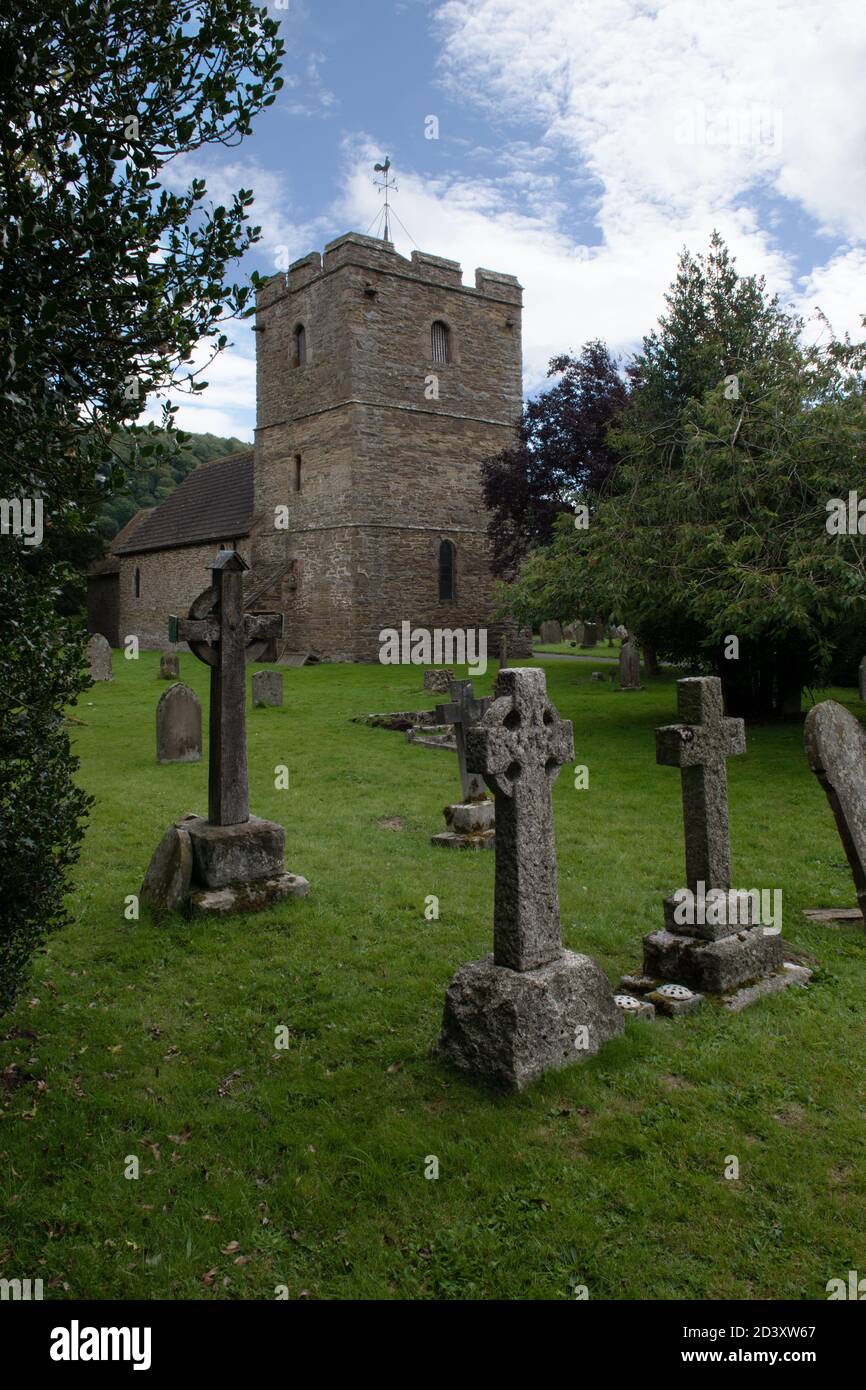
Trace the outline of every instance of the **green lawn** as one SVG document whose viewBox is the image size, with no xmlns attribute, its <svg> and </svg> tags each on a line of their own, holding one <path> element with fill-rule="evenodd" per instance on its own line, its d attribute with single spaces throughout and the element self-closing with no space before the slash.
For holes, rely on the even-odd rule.
<svg viewBox="0 0 866 1390">
<path fill-rule="evenodd" d="M 854 904 L 853 884 L 825 797 L 805 764 L 800 727 L 751 729 L 748 754 L 729 765 L 735 883 L 784 890 L 785 936 L 820 960 L 815 982 L 732 1017 L 711 1006 L 678 1021 L 634 1023 L 597 1057 L 547 1078 L 516 1099 L 491 1096 L 428 1058 L 452 971 L 490 949 L 494 855 L 444 852 L 429 845 L 457 788 L 454 755 L 406 744 L 401 735 L 350 723 L 355 713 L 429 706 L 417 668 L 325 666 L 285 671 L 286 708 L 249 713 L 252 810 L 286 825 L 287 866 L 311 879 L 311 896 L 254 917 L 158 927 L 123 915 L 166 824 L 187 810 L 206 810 L 206 765 L 158 766 L 153 757 L 157 656 L 128 662 L 115 652 L 115 683 L 94 687 L 77 708 L 83 783 L 97 798 L 72 901 L 74 926 L 53 937 L 1 1042 L 0 1255 L 3 1277 L 43 1277 L 47 1297 L 272 1299 L 279 1284 L 294 1298 L 570 1298 L 579 1283 L 595 1298 L 825 1298 L 826 1280 L 866 1266 L 866 1168 L 863 1163 L 866 943 L 862 929 L 807 925 L 803 907 Z M 595 955 L 612 980 L 639 963 L 641 935 L 661 924 L 661 897 L 683 879 L 679 776 L 655 764 L 653 727 L 675 717 L 673 681 L 651 681 L 636 695 L 591 680 L 583 664 L 549 662 L 548 685 L 561 714 L 574 720 L 576 761 L 589 766 L 589 790 L 576 791 L 566 768 L 554 788 L 565 944 Z M 181 674 L 205 696 L 207 671 L 187 655 Z M 274 790 L 274 766 L 289 765 L 291 789 Z M 727 1155 L 739 1156 L 740 1180 L 724 1180 Z M 290 1028 L 289 1049 L 274 1051 L 275 1028 Z M 439 921 L 423 916 L 428 894 L 440 898 Z M 123 1177 L 129 1154 L 141 1160 L 138 1180 Z M 429 1155 L 439 1158 L 439 1180 L 424 1179 Z M 834 693 L 863 714 L 852 692 Z"/>
<path fill-rule="evenodd" d="M 543 643 L 533 640 L 533 649 L 534 653 L 577 655 L 595 657 L 619 657 L 620 643 L 607 640 L 600 641 L 593 646 L 582 646 L 578 647 L 568 640 L 557 643 Z"/>
</svg>

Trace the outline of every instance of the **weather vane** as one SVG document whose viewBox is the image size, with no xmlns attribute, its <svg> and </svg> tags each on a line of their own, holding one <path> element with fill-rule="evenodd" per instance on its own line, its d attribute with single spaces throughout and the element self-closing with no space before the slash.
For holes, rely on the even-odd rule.
<svg viewBox="0 0 866 1390">
<path fill-rule="evenodd" d="M 389 176 L 391 165 L 390 157 L 386 155 L 384 163 L 375 163 L 374 172 L 381 174 L 383 179 L 374 181 L 376 187 L 384 191 L 384 206 L 377 219 L 383 217 L 384 222 L 383 229 L 383 240 L 391 241 L 389 194 L 392 189 L 397 191 L 396 180 Z"/>
</svg>

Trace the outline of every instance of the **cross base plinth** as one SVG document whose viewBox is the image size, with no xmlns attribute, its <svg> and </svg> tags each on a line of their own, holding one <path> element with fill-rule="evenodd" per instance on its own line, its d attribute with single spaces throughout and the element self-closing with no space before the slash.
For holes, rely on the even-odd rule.
<svg viewBox="0 0 866 1390">
<path fill-rule="evenodd" d="M 724 995 L 745 985 L 750 985 L 782 968 L 784 961 L 784 947 L 779 934 L 767 932 L 762 926 L 740 929 L 736 934 L 712 941 L 662 930 L 647 935 L 644 939 L 643 975 L 659 981 L 675 982 L 697 992 L 713 995 Z"/>
<path fill-rule="evenodd" d="M 305 897 L 310 890 L 307 879 L 287 871 L 284 862 L 284 830 L 281 825 L 255 817 L 237 825 L 217 826 L 194 814 L 187 814 L 168 828 L 149 865 L 140 896 L 150 907 L 156 920 L 172 912 L 188 915 L 226 916 L 261 910 L 288 897 Z"/>
<path fill-rule="evenodd" d="M 310 883 L 301 876 L 285 872 L 275 877 L 257 879 L 249 882 L 233 883 L 217 889 L 207 889 L 193 892 L 189 899 L 189 912 L 193 917 L 204 916 L 223 917 L 262 910 L 289 897 L 305 897 L 309 893 Z"/>
<path fill-rule="evenodd" d="M 190 836 L 193 852 L 194 878 L 199 886 L 210 889 L 220 888 L 234 882 L 250 882 L 258 879 L 278 876 L 285 871 L 284 860 L 285 831 L 282 825 L 252 816 L 247 821 L 234 825 L 215 825 L 195 815 L 183 820 L 184 828 Z"/>
<path fill-rule="evenodd" d="M 495 848 L 495 807 L 493 801 L 486 799 L 455 804 L 444 807 L 444 815 L 448 830 L 431 837 L 431 844 L 444 848 L 471 849 Z"/>
<path fill-rule="evenodd" d="M 504 1091 L 520 1091 L 549 1070 L 560 1069 L 597 1052 L 604 1043 L 623 1032 L 623 1019 L 605 974 L 590 957 L 565 950 L 558 957 L 537 969 L 519 972 L 495 964 L 492 954 L 463 966 L 456 972 L 446 993 L 443 1024 L 434 1055 L 484 1083 Z"/>
</svg>

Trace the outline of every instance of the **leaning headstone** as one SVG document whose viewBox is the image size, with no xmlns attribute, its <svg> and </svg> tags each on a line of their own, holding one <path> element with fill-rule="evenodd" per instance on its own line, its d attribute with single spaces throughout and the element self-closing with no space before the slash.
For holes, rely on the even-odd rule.
<svg viewBox="0 0 866 1390">
<path fill-rule="evenodd" d="M 246 664 L 260 659 L 271 640 L 282 635 L 282 614 L 245 613 L 243 576 L 248 567 L 238 552 L 220 549 L 211 567 L 212 585 L 193 602 L 188 619 L 169 618 L 169 641 L 186 641 L 195 656 L 210 668 L 208 819 L 191 815 L 183 818 L 183 828 L 191 841 L 193 865 L 185 911 L 222 916 L 261 909 L 291 896 L 305 896 L 310 890 L 306 879 L 286 871 L 284 861 L 285 832 L 282 825 L 250 816 L 245 718 Z"/>
<path fill-rule="evenodd" d="M 540 630 L 540 639 L 543 644 L 556 644 L 562 642 L 562 629 L 560 623 L 555 620 L 549 620 L 541 623 Z"/>
<path fill-rule="evenodd" d="M 156 726 L 157 760 L 161 763 L 200 761 L 202 754 L 202 721 L 200 701 L 194 691 L 183 683 L 175 683 L 164 692 L 157 703 Z"/>
<path fill-rule="evenodd" d="M 91 680 L 95 682 L 100 681 L 109 681 L 113 680 L 112 669 L 112 653 L 110 645 L 104 635 L 97 633 L 90 638 L 87 644 L 86 651 Z"/>
<path fill-rule="evenodd" d="M 598 1051 L 604 1042 L 623 1031 L 623 1019 L 605 975 L 590 957 L 562 949 L 551 788 L 561 766 L 574 757 L 572 725 L 562 720 L 548 698 L 543 670 L 514 667 L 498 674 L 493 705 L 466 734 L 468 769 L 481 774 L 494 793 L 497 834 L 494 905 L 494 953 L 458 969 L 448 988 L 437 1055 L 464 1071 L 501 1089 L 520 1090 L 549 1069 L 560 1068 Z"/>
<path fill-rule="evenodd" d="M 866 702 L 866 655 L 861 660 L 858 670 L 858 691 L 860 700 Z"/>
<path fill-rule="evenodd" d="M 164 679 L 178 680 L 180 675 L 179 655 L 177 653 L 163 652 L 160 659 L 159 678 Z"/>
<path fill-rule="evenodd" d="M 452 670 L 444 668 L 435 668 L 424 671 L 423 682 L 423 688 L 438 693 L 448 693 L 450 682 L 455 678 Z"/>
<path fill-rule="evenodd" d="M 466 759 L 466 737 L 469 729 L 476 724 L 492 703 L 492 697 L 474 698 L 471 680 L 452 681 L 450 689 L 451 701 L 447 704 L 435 706 L 434 715 L 438 723 L 453 726 L 460 775 L 462 799 L 460 803 L 446 806 L 444 812 L 447 830 L 430 838 L 431 842 L 438 847 L 469 849 L 493 848 L 495 844 L 494 804 L 486 795 L 483 777 L 468 770 Z"/>
<path fill-rule="evenodd" d="M 193 864 L 193 856 L 191 840 L 183 819 L 167 828 L 149 863 L 139 895 L 140 901 L 148 906 L 157 922 L 165 915 L 182 911 L 190 892 Z"/>
<path fill-rule="evenodd" d="M 858 720 L 847 710 L 835 701 L 825 701 L 813 707 L 806 717 L 804 732 L 806 751 L 809 764 L 827 795 L 853 876 L 859 906 L 866 922 L 866 733 Z"/>
<path fill-rule="evenodd" d="M 664 899 L 664 929 L 645 936 L 642 977 L 626 977 L 625 989 L 640 988 L 649 1001 L 668 1014 L 688 1012 L 699 1005 L 704 994 L 720 996 L 726 1007 L 736 1009 L 775 989 L 808 982 L 810 971 L 786 962 L 781 934 L 760 924 L 755 894 L 731 889 L 726 759 L 746 752 L 744 720 L 724 717 L 721 681 L 716 677 L 697 677 L 677 681 L 678 710 L 682 723 L 656 730 L 656 761 L 680 769 L 685 841 L 686 887 Z M 753 986 L 752 996 L 743 1000 L 743 986 Z"/>
<path fill-rule="evenodd" d="M 281 673 L 270 671 L 260 671 L 253 674 L 252 681 L 252 701 L 254 707 L 264 706 L 283 707 L 283 677 Z"/>
<path fill-rule="evenodd" d="M 623 642 L 620 652 L 619 663 L 619 689 L 625 691 L 636 691 L 641 689 L 640 682 L 640 663 L 639 650 L 636 642 L 632 638 Z"/>
</svg>

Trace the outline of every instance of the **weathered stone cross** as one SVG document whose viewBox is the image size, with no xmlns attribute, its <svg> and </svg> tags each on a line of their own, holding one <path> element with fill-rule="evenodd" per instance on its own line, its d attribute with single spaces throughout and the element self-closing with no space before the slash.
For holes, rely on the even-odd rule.
<svg viewBox="0 0 866 1390">
<path fill-rule="evenodd" d="M 492 697 L 474 698 L 471 680 L 457 680 L 449 683 L 450 703 L 437 705 L 434 712 L 439 724 L 450 724 L 454 726 L 463 802 L 479 799 L 485 795 L 484 778 L 467 770 L 466 753 L 466 734 L 469 728 L 477 722 L 493 702 Z"/>
<path fill-rule="evenodd" d="M 508 668 L 498 674 L 493 704 L 466 735 L 467 767 L 482 775 L 495 796 L 496 850 L 494 916 L 494 963 L 521 972 L 533 970 L 557 958 L 562 953 L 551 787 L 562 765 L 574 757 L 572 724 L 561 719 L 547 697 L 544 670 L 527 668 Z"/>
<path fill-rule="evenodd" d="M 211 568 L 214 583 L 192 603 L 188 619 L 169 618 L 169 638 L 172 642 L 186 641 L 197 658 L 210 666 L 209 759 L 208 821 L 214 825 L 235 825 L 249 821 L 247 754 L 245 730 L 246 664 L 261 656 L 272 638 L 282 636 L 283 621 L 282 614 L 244 614 L 243 575 L 248 566 L 236 551 L 220 550 Z"/>
<path fill-rule="evenodd" d="M 742 719 L 724 717 L 721 680 L 717 677 L 696 677 L 677 681 L 678 712 L 684 724 L 665 726 L 656 730 L 656 757 L 659 764 L 680 767 L 681 775 L 685 841 L 687 887 L 695 894 L 699 880 L 709 889 L 730 890 L 731 884 L 726 758 L 746 752 L 744 723 Z"/>
</svg>

